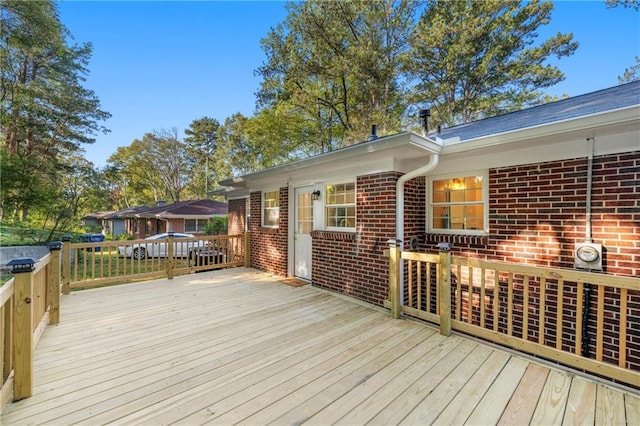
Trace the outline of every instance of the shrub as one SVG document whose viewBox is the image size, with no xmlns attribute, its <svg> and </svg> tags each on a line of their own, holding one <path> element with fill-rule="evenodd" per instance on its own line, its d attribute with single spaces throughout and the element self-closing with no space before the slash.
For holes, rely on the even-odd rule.
<svg viewBox="0 0 640 426">
<path fill-rule="evenodd" d="M 217 216 L 208 220 L 207 225 L 203 228 L 203 232 L 207 235 L 226 235 L 228 230 L 228 216 Z"/>
</svg>

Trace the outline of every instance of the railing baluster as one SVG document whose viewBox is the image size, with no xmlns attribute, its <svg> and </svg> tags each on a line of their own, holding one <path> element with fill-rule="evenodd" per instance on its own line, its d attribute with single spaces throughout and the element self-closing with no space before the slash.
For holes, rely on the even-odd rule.
<svg viewBox="0 0 640 426">
<path fill-rule="evenodd" d="M 604 339 L 603 335 L 604 321 L 604 313 L 605 289 L 603 285 L 598 285 L 597 288 L 598 288 L 597 319 L 596 349 L 596 360 L 602 361 L 603 357 L 603 343 Z"/>
<path fill-rule="evenodd" d="M 494 271 L 494 292 L 493 290 L 494 295 L 493 306 L 494 310 L 493 329 L 496 332 L 498 332 L 499 324 L 499 272 L 496 268 Z"/>
<path fill-rule="evenodd" d="M 556 325 L 556 349 L 562 349 L 562 338 L 563 314 L 564 282 L 562 279 L 558 279 L 557 284 L 558 290 L 557 288 Z"/>
<path fill-rule="evenodd" d="M 13 325 L 14 317 L 13 313 L 14 295 L 8 298 L 3 307 L 3 315 L 4 321 L 3 328 L 4 332 L 3 339 L 3 357 L 4 361 L 2 367 L 3 382 L 8 379 L 13 369 Z M 10 284 L 4 283 L 5 286 Z M 9 285 L 13 285 L 13 283 Z"/>
<path fill-rule="evenodd" d="M 523 326 L 522 337 L 523 339 L 528 340 L 529 305 L 529 275 L 525 274 L 523 277 L 523 304 L 522 302 L 523 309 L 523 313 L 522 328 Z"/>
<path fill-rule="evenodd" d="M 546 299 L 546 278 L 541 276 L 540 285 L 540 289 L 539 312 L 539 328 L 538 332 L 539 334 L 538 339 L 538 343 L 542 345 L 544 344 L 545 336 L 545 321 Z"/>
<path fill-rule="evenodd" d="M 480 268 L 481 275 L 480 292 L 480 327 L 485 329 L 485 320 L 486 310 L 485 306 L 486 288 L 486 272 L 485 268 Z"/>
<path fill-rule="evenodd" d="M 87 263 L 88 253 L 86 247 L 84 247 L 82 252 L 83 256 L 82 254 L 83 263 L 82 261 L 83 267 L 83 280 L 86 280 L 87 278 Z"/>
<path fill-rule="evenodd" d="M 456 265 L 456 272 L 457 276 L 456 281 L 456 298 L 455 296 L 456 304 L 456 320 L 461 320 L 462 314 L 461 315 L 462 301 L 462 279 L 461 272 L 462 268 L 461 265 Z"/>
<path fill-rule="evenodd" d="M 97 276 L 96 275 L 96 264 L 95 260 L 96 256 L 96 247 L 93 247 L 89 259 L 91 262 L 91 272 L 93 277 Z"/>
<path fill-rule="evenodd" d="M 429 261 L 426 264 L 426 290 L 425 288 L 426 294 L 426 312 L 430 312 L 432 304 L 431 291 L 432 293 L 432 279 L 431 281 L 432 273 L 432 265 Z"/>
<path fill-rule="evenodd" d="M 513 306 L 514 302 L 513 299 L 513 276 L 515 275 L 511 271 L 508 276 L 507 289 L 507 335 L 512 336 L 513 334 Z"/>
<path fill-rule="evenodd" d="M 414 262 L 413 260 L 409 260 L 407 261 L 408 271 L 408 301 L 404 304 L 410 307 L 413 307 L 413 269 Z"/>
<path fill-rule="evenodd" d="M 422 262 L 418 262 L 418 268 L 416 272 L 416 291 L 417 295 L 416 306 L 418 309 L 422 309 Z"/>
<path fill-rule="evenodd" d="M 470 325 L 472 323 L 473 303 L 473 267 L 469 266 L 467 269 L 468 273 L 468 287 L 467 285 L 468 290 L 467 303 L 468 307 L 467 310 L 467 321 Z"/>
<path fill-rule="evenodd" d="M 574 350 L 576 355 L 581 355 L 582 351 L 582 336 L 583 324 L 584 302 L 584 284 L 581 280 L 577 282 L 576 313 L 576 327 L 575 346 Z"/>
<path fill-rule="evenodd" d="M 622 288 L 620 294 L 620 321 L 619 350 L 619 358 L 618 363 L 619 367 L 624 368 L 626 367 L 626 351 L 627 347 L 626 342 L 627 332 L 626 334 L 627 326 L 627 299 L 628 293 L 626 288 Z"/>
</svg>

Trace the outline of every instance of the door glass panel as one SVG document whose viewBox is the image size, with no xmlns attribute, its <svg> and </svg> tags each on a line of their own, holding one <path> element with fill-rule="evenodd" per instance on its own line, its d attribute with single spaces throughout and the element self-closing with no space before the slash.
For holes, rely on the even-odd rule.
<svg viewBox="0 0 640 426">
<path fill-rule="evenodd" d="M 300 234 L 310 234 L 313 228 L 313 206 L 311 197 L 311 193 L 299 193 L 297 201 L 297 232 Z"/>
</svg>

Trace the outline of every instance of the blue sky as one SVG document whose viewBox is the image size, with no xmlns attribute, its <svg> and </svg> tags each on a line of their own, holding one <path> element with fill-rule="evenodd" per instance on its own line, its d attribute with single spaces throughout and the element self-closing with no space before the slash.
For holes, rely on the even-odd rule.
<svg viewBox="0 0 640 426">
<path fill-rule="evenodd" d="M 260 78 L 252 75 L 265 59 L 259 41 L 286 16 L 285 3 L 277 1 L 201 1 L 197 2 L 169 1 L 65 1 L 59 3 L 60 20 L 70 31 L 77 42 L 92 42 L 94 50 L 85 87 L 96 92 L 104 109 L 113 115 L 105 124 L 112 131 L 106 135 L 99 134 L 95 144 L 86 147 L 86 158 L 101 167 L 119 146 L 125 146 L 148 132 L 176 127 L 181 134 L 193 120 L 205 116 L 216 118 L 221 122 L 238 111 L 250 117 L 255 109 L 255 93 L 259 88 Z M 560 32 L 573 33 L 580 46 L 575 54 L 556 62 L 567 78 L 548 91 L 555 95 L 577 95 L 617 85 L 618 76 L 634 63 L 635 56 L 640 56 L 640 12 L 622 8 L 607 9 L 602 1 L 556 1 L 551 23 L 538 31 L 541 38 Z"/>
</svg>

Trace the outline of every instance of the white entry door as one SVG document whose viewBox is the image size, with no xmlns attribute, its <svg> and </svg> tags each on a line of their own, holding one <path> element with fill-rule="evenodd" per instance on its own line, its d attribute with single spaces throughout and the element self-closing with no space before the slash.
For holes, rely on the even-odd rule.
<svg viewBox="0 0 640 426">
<path fill-rule="evenodd" d="M 313 212 L 312 187 L 295 188 L 295 218 L 294 241 L 294 264 L 295 276 L 310 280 L 311 276 L 312 252 L 312 239 L 310 234 L 313 229 Z"/>
</svg>

